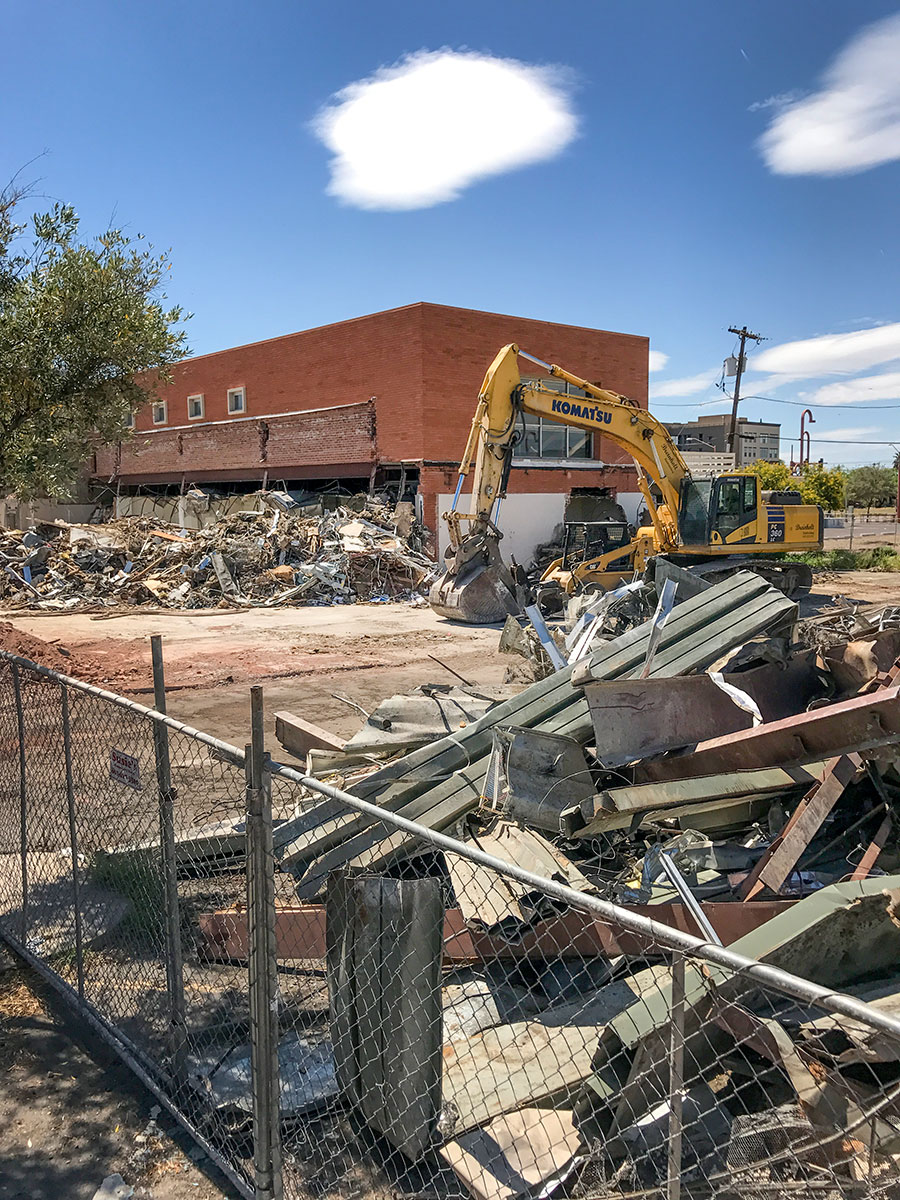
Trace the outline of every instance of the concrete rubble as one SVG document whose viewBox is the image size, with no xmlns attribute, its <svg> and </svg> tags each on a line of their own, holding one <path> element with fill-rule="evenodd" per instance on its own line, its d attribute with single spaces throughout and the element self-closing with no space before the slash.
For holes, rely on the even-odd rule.
<svg viewBox="0 0 900 1200">
<path fill-rule="evenodd" d="M 354 510 L 340 507 L 314 516 L 284 493 L 263 493 L 263 510 L 238 511 L 198 530 L 157 523 L 149 517 L 124 517 L 103 525 L 70 525 L 63 522 L 41 523 L 28 530 L 0 530 L 0 604 L 7 609 L 97 611 L 151 606 L 166 609 L 244 608 L 304 604 L 324 604 L 418 599 L 426 590 L 437 568 L 424 548 L 424 529 L 414 520 L 409 503 L 393 509 L 363 498 Z"/>
</svg>

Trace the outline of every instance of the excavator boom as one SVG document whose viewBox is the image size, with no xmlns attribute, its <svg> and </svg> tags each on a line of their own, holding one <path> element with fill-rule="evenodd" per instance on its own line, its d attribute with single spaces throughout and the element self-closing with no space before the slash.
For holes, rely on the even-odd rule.
<svg viewBox="0 0 900 1200">
<path fill-rule="evenodd" d="M 711 557 L 821 547 L 822 512 L 813 506 L 798 506 L 786 521 L 784 510 L 760 506 L 756 478 L 737 474 L 717 479 L 701 513 L 698 509 L 698 492 L 686 464 L 665 427 L 653 415 L 626 398 L 521 351 L 515 343 L 501 348 L 485 375 L 460 469 L 451 510 L 443 514 L 450 535 L 442 574 L 432 587 L 429 599 L 434 610 L 447 618 L 473 623 L 494 622 L 519 611 L 515 582 L 499 551 L 499 509 L 507 487 L 519 419 L 526 413 L 602 435 L 624 449 L 633 459 L 650 522 L 624 550 L 633 570 L 640 570 L 651 555 L 665 553 Z M 538 380 L 522 383 L 518 362 L 520 357 L 536 365 L 545 375 L 565 381 L 574 391 L 563 394 Z M 474 465 L 469 512 L 459 510 L 463 483 Z M 587 573 L 581 569 L 570 574 L 571 587 L 587 582 Z M 797 537 L 785 536 L 788 527 Z"/>
</svg>

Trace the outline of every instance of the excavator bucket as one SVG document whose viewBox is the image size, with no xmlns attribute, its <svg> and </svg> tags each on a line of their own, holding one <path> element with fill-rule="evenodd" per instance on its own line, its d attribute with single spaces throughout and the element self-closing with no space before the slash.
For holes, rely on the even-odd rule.
<svg viewBox="0 0 900 1200">
<path fill-rule="evenodd" d="M 500 556 L 497 539 L 488 535 L 480 535 L 465 539 L 456 552 L 450 551 L 445 557 L 447 568 L 431 587 L 428 601 L 435 612 L 449 620 L 472 624 L 496 623 L 519 611 L 512 575 Z"/>
</svg>

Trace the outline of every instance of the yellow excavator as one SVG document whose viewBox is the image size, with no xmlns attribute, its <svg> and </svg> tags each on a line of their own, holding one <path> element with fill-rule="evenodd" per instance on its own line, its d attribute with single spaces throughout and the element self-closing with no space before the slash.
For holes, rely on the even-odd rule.
<svg viewBox="0 0 900 1200">
<path fill-rule="evenodd" d="M 568 595 L 588 585 L 605 588 L 644 570 L 650 559 L 661 554 L 684 565 L 721 563 L 722 568 L 751 567 L 790 595 L 809 588 L 812 573 L 804 563 L 776 561 L 773 555 L 822 549 L 823 513 L 819 506 L 796 503 L 794 494 L 763 500 L 756 475 L 738 472 L 695 481 L 666 428 L 647 411 L 625 397 L 596 386 L 558 366 L 544 362 L 510 344 L 500 350 L 485 375 L 462 461 L 452 507 L 444 515 L 451 541 L 444 555 L 444 571 L 430 591 L 431 608 L 449 619 L 472 623 L 492 623 L 520 610 L 516 581 L 500 555 L 499 507 L 506 492 L 521 416 L 528 413 L 605 436 L 632 455 L 650 524 L 639 528 L 630 542 L 596 558 L 573 564 L 564 557 L 545 570 L 542 581 L 555 580 Z M 519 357 L 537 366 L 544 374 L 570 385 L 565 394 L 537 380 L 521 381 Z M 459 511 L 463 483 L 474 463 L 470 512 Z"/>
</svg>

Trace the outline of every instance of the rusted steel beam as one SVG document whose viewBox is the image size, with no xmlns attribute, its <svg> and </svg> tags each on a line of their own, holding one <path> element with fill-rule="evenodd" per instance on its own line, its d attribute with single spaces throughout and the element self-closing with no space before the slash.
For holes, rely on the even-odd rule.
<svg viewBox="0 0 900 1200">
<path fill-rule="evenodd" d="M 858 755 L 851 754 L 829 759 L 823 779 L 814 785 L 798 805 L 782 832 L 770 845 L 751 871 L 739 890 L 742 900 L 750 900 L 766 887 L 777 894 L 816 834 L 846 788 L 862 771 L 862 761 Z"/>
<path fill-rule="evenodd" d="M 856 752 L 860 753 L 900 741 L 900 687 L 894 686 L 855 698 L 700 744 L 689 756 L 665 758 L 640 764 L 635 768 L 635 782 L 640 783 L 690 778 L 709 774 L 812 761 Z"/>
</svg>

